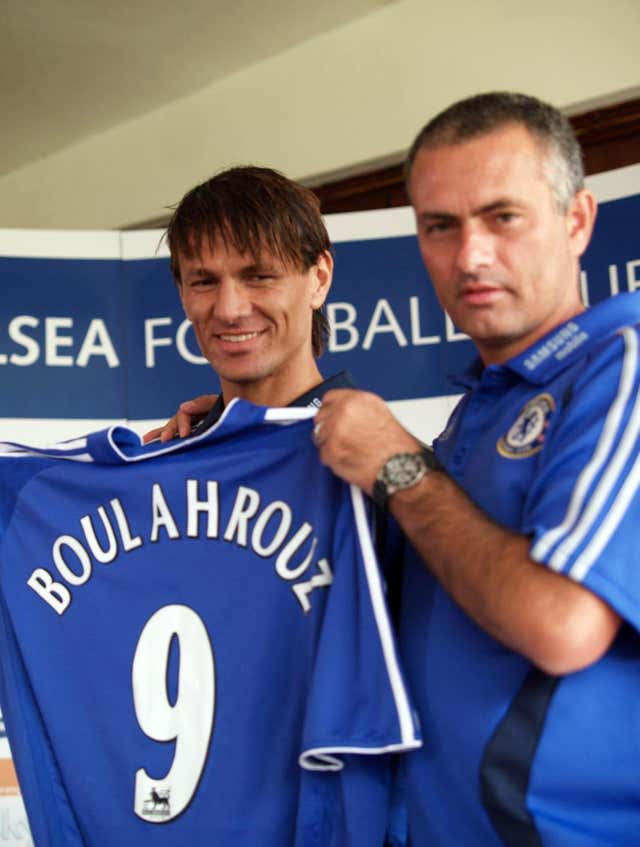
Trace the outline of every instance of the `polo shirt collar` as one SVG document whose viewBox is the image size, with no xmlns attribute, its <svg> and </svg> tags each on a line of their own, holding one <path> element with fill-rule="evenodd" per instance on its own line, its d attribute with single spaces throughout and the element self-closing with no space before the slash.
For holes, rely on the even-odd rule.
<svg viewBox="0 0 640 847">
<path fill-rule="evenodd" d="M 624 293 L 608 298 L 558 326 L 520 354 L 500 366 L 490 365 L 491 369 L 512 371 L 522 379 L 537 385 L 546 384 L 588 350 L 621 327 L 640 323 L 640 295 L 633 293 Z M 478 356 L 456 381 L 466 389 L 472 389 L 477 385 L 486 369 Z"/>
</svg>

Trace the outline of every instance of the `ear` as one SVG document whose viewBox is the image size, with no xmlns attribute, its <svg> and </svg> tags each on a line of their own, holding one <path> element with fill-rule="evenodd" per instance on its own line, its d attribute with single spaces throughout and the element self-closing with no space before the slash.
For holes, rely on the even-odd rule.
<svg viewBox="0 0 640 847">
<path fill-rule="evenodd" d="M 332 280 L 334 263 L 332 255 L 329 251 L 325 251 L 319 255 L 316 263 L 313 268 L 311 301 L 311 305 L 314 310 L 319 308 L 324 304 L 329 292 Z"/>
<path fill-rule="evenodd" d="M 587 189 L 581 189 L 574 196 L 569 206 L 566 216 L 567 229 L 574 256 L 578 258 L 584 253 L 590 241 L 597 213 L 597 202 L 592 192 Z"/>
</svg>

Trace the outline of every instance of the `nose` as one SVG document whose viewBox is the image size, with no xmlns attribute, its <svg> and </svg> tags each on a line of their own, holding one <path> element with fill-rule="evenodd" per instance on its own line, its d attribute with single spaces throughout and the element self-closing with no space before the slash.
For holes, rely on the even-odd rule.
<svg viewBox="0 0 640 847">
<path fill-rule="evenodd" d="M 214 306 L 215 317 L 224 323 L 231 324 L 251 314 L 252 308 L 248 293 L 240 281 L 229 278 L 224 278 L 217 284 Z"/>
<path fill-rule="evenodd" d="M 479 226 L 463 226 L 460 231 L 460 241 L 457 256 L 457 266 L 463 273 L 472 275 L 491 266 L 494 259 L 494 248 L 492 236 L 489 232 L 483 231 Z"/>
</svg>

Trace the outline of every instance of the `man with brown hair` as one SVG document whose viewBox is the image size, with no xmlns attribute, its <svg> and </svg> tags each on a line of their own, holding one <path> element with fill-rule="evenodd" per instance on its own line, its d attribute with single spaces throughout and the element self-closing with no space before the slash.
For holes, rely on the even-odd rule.
<svg viewBox="0 0 640 847">
<path fill-rule="evenodd" d="M 188 192 L 177 206 L 165 233 L 171 256 L 171 268 L 186 315 L 192 323 L 201 350 L 221 380 L 221 395 L 205 395 L 182 403 L 179 411 L 168 423 L 146 434 L 145 441 L 203 433 L 217 422 L 229 401 L 239 397 L 259 405 L 320 407 L 323 395 L 329 390 L 354 387 L 349 374 L 342 372 L 324 380 L 315 361 L 324 350 L 329 327 L 322 308 L 332 282 L 333 262 L 331 246 L 315 193 L 273 170 L 259 167 L 236 167 L 220 173 Z M 371 847 L 382 847 L 382 839 L 391 832 L 387 807 L 389 801 L 391 761 L 369 755 L 364 762 L 352 761 L 340 795 L 331 796 L 331 779 L 316 789 L 319 803 L 344 808 L 348 843 Z M 400 535 L 383 521 L 375 527 L 377 552 L 390 562 L 401 544 Z M 314 833 L 313 841 L 321 847 L 341 837 L 337 826 L 335 833 Z M 375 710 L 382 711 L 380 699 L 376 701 Z"/>
<path fill-rule="evenodd" d="M 2 643 L 11 655 L 17 643 L 29 663 L 8 663 L 2 678 L 3 707 L 10 716 L 37 844 L 87 843 L 223 845 L 233 847 L 380 847 L 387 831 L 391 782 L 390 753 L 417 747 L 421 740 L 401 675 L 370 531 L 370 511 L 360 491 L 342 483 L 320 463 L 311 439 L 310 409 L 266 409 L 253 404 L 317 406 L 328 385 L 346 384 L 343 375 L 324 383 L 313 356 L 322 349 L 325 322 L 320 311 L 331 282 L 332 257 L 315 196 L 276 172 L 260 168 L 233 168 L 190 191 L 177 208 L 168 232 L 173 268 L 181 299 L 203 351 L 220 376 L 222 392 L 202 434 L 185 442 L 141 447 L 133 433 L 116 427 L 41 453 L 11 448 L 5 463 L 0 529 L 6 559 L 21 568 L 3 588 L 2 606 L 13 610 Z M 107 816 L 101 814 L 101 793 L 86 790 L 88 763 L 117 788 Z M 87 648 L 62 669 L 62 683 L 51 687 L 51 668 L 80 643 Z M 92 579 L 90 590 L 77 603 L 74 591 Z M 51 495 L 32 494 L 30 482 L 36 479 Z M 81 743 L 68 745 L 69 726 L 78 732 Z M 61 549 L 70 543 L 72 567 Z M 40 798 L 52 795 L 56 803 L 41 805 Z"/>
<path fill-rule="evenodd" d="M 327 323 L 322 309 L 332 281 L 333 263 L 330 241 L 320 213 L 318 201 L 314 193 L 271 169 L 256 167 L 235 167 L 220 173 L 189 191 L 177 206 L 165 234 L 171 254 L 171 266 L 185 313 L 192 323 L 199 346 L 220 379 L 222 393 L 199 426 L 199 431 L 208 428 L 220 415 L 226 404 L 235 397 L 270 406 L 318 406 L 326 389 L 351 386 L 350 378 L 343 372 L 324 382 L 316 362 L 326 343 Z M 145 441 L 160 435 L 166 441 L 171 435 L 165 426 L 147 434 Z M 189 427 L 182 423 L 181 435 L 186 435 Z M 203 403 L 207 410 L 211 404 L 210 398 Z"/>
</svg>

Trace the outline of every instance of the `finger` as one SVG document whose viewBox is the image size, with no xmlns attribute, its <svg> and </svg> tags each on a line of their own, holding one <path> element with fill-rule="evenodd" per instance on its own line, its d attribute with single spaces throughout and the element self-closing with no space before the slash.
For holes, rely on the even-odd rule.
<svg viewBox="0 0 640 847">
<path fill-rule="evenodd" d="M 178 435 L 178 425 L 176 419 L 176 417 L 172 417 L 161 429 L 160 436 L 160 442 L 166 442 L 170 441 Z"/>
<path fill-rule="evenodd" d="M 217 400 L 218 395 L 214 394 L 207 395 L 200 395 L 197 397 L 180 404 L 179 411 L 183 411 L 189 415 L 202 417 L 207 414 Z"/>
<path fill-rule="evenodd" d="M 320 447 L 321 443 L 321 435 L 323 422 L 316 419 L 314 422 L 312 433 L 312 439 L 316 447 Z"/>
<path fill-rule="evenodd" d="M 205 416 L 217 400 L 217 395 L 201 395 L 191 400 L 181 403 L 178 411 L 164 426 L 153 429 L 143 435 L 143 444 L 159 438 L 161 442 L 167 442 L 178 436 L 184 438 L 191 434 L 193 425 Z"/>
<path fill-rule="evenodd" d="M 323 395 L 322 402 L 322 406 L 332 405 L 352 396 L 363 393 L 354 389 L 346 388 L 337 388 L 330 390 Z"/>
<path fill-rule="evenodd" d="M 143 440 L 143 444 L 146 444 L 159 438 L 163 430 L 163 427 L 159 427 L 151 430 L 145 433 L 142 438 Z"/>
<path fill-rule="evenodd" d="M 204 419 L 217 400 L 218 395 L 201 395 L 188 401 L 181 403 L 175 417 L 176 421 L 176 434 L 183 438 L 191 434 L 194 426 L 199 422 Z"/>
<path fill-rule="evenodd" d="M 182 406 L 175 417 L 175 434 L 170 437 L 175 437 L 177 435 L 182 438 L 189 436 L 195 423 L 201 418 L 201 415 L 192 415 L 182 410 Z"/>
</svg>

